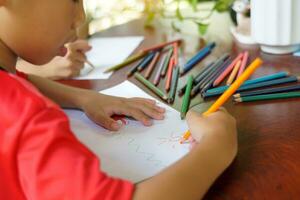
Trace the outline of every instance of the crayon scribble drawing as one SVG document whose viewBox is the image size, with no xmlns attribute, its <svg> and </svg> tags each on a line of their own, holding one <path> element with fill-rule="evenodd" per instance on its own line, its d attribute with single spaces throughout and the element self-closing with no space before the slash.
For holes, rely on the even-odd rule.
<svg viewBox="0 0 300 200">
<path fill-rule="evenodd" d="M 156 138 L 159 140 L 158 146 L 165 145 L 172 146 L 173 149 L 177 148 L 176 147 L 180 141 L 181 137 L 180 135 L 176 135 L 173 131 L 168 137 L 160 137 Z"/>
</svg>

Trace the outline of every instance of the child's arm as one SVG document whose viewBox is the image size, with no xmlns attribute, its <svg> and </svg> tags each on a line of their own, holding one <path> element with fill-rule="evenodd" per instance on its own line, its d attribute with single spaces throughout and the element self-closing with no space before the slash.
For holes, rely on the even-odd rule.
<svg viewBox="0 0 300 200">
<path fill-rule="evenodd" d="M 32 74 L 51 79 L 55 80 L 77 76 L 80 74 L 80 70 L 84 67 L 84 64 L 86 60 L 85 52 L 90 50 L 91 48 L 87 42 L 83 40 L 79 40 L 72 43 L 65 44 L 67 52 L 64 56 L 56 56 L 48 63 L 40 66 L 34 65 L 23 60 L 19 60 L 17 63 L 17 69 L 27 74 Z"/>
<path fill-rule="evenodd" d="M 99 93 L 94 91 L 82 89 L 64 85 L 50 80 L 45 78 L 40 77 L 33 75 L 29 75 L 30 82 L 34 84 L 43 94 L 51 99 L 57 103 L 61 106 L 67 108 L 74 108 L 82 110 L 95 122 L 110 130 L 117 130 L 121 127 L 116 121 L 111 118 L 114 114 L 120 115 L 124 115 L 132 117 L 140 121 L 145 125 L 148 126 L 152 124 L 151 118 L 161 120 L 164 118 L 164 109 L 156 105 L 155 101 L 147 99 L 139 98 L 122 98 L 105 95 Z"/>
<path fill-rule="evenodd" d="M 204 196 L 209 188 L 220 174 L 229 166 L 236 154 L 237 150 L 237 141 L 235 120 L 225 111 L 219 111 L 205 118 L 202 117 L 190 112 L 187 119 L 189 124 L 190 130 L 194 138 L 199 142 L 192 150 L 189 154 L 175 164 L 166 169 L 158 175 L 148 180 L 137 185 L 134 196 L 134 200 L 148 200 L 159 199 L 186 200 L 199 199 Z"/>
</svg>

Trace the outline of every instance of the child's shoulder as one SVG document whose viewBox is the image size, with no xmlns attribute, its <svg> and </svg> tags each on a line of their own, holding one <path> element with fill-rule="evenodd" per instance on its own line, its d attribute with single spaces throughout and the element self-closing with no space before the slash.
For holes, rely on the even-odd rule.
<svg viewBox="0 0 300 200">
<path fill-rule="evenodd" d="M 58 106 L 42 95 L 34 86 L 24 79 L 8 73 L 0 71 L 0 96 L 1 94 L 0 103 L 0 107 L 1 115 L 0 113 L 2 119 L 6 119 L 6 122 L 10 122 L 12 123 L 17 119 L 21 119 L 25 120 L 28 119 L 45 108 L 52 107 L 59 110 Z"/>
</svg>

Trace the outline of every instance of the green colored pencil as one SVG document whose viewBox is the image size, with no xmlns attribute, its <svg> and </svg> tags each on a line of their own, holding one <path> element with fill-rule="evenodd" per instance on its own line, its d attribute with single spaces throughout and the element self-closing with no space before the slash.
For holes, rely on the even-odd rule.
<svg viewBox="0 0 300 200">
<path fill-rule="evenodd" d="M 190 101 L 190 97 L 193 84 L 193 75 L 191 75 L 188 77 L 187 86 L 184 97 L 182 102 L 181 113 L 181 119 L 184 119 L 189 108 Z"/>
<path fill-rule="evenodd" d="M 139 81 L 151 90 L 157 95 L 164 100 L 167 100 L 167 98 L 166 94 L 165 94 L 158 88 L 149 81 L 143 77 L 140 73 L 136 72 L 134 75 L 137 80 Z"/>
<path fill-rule="evenodd" d="M 242 97 L 234 99 L 235 102 L 250 102 L 254 101 L 269 100 L 280 99 L 291 98 L 300 97 L 300 92 L 287 92 L 285 93 L 280 93 L 270 94 L 262 95 L 250 96 Z"/>
<path fill-rule="evenodd" d="M 168 104 L 169 102 L 170 104 L 174 102 L 177 86 L 178 81 L 179 77 L 179 68 L 178 66 L 174 68 L 173 69 L 172 78 L 172 82 L 170 91 L 168 100 Z"/>
<path fill-rule="evenodd" d="M 163 78 L 166 74 L 169 64 L 171 58 L 173 53 L 173 48 L 170 48 L 168 52 L 167 51 L 167 56 L 165 58 L 163 66 L 161 71 L 161 75 Z"/>
<path fill-rule="evenodd" d="M 140 59 L 146 55 L 148 53 L 144 52 L 139 52 L 141 53 L 137 53 L 137 54 L 132 56 L 128 58 L 123 62 L 107 69 L 107 70 L 103 72 L 105 73 L 109 73 L 107 72 L 115 71 L 124 67 Z"/>
</svg>

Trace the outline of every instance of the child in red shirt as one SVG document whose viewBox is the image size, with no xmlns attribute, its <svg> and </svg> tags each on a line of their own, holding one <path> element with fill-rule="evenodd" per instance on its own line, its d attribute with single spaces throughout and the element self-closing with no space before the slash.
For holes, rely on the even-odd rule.
<svg viewBox="0 0 300 200">
<path fill-rule="evenodd" d="M 153 101 L 138 98 L 128 99 L 107 96 L 91 91 L 65 86 L 37 76 L 29 75 L 28 81 L 11 74 L 15 71 L 15 66 L 18 55 L 25 60 L 37 65 L 46 63 L 58 54 L 64 43 L 74 36 L 76 28 L 84 19 L 83 4 L 82 0 L 0 0 L 0 64 L 6 71 L 0 71 L 0 111 L 1 115 L 0 126 L 0 199 L 31 199 L 35 200 L 54 199 L 157 199 L 196 199 L 202 197 L 216 178 L 228 167 L 236 154 L 237 146 L 235 120 L 225 110 L 219 111 L 205 118 L 192 112 L 188 113 L 187 119 L 191 133 L 197 142 L 201 136 L 201 143 L 195 145 L 192 151 L 185 157 L 156 176 L 134 186 L 127 181 L 107 176 L 104 172 L 99 171 L 99 160 L 76 139 L 70 129 L 69 122 L 66 116 L 55 103 L 45 97 L 41 93 L 47 96 L 61 106 L 77 108 L 82 110 L 95 122 L 111 130 L 118 130 L 120 125 L 110 118 L 114 114 L 122 114 L 131 116 L 139 120 L 145 125 L 151 125 L 151 118 L 158 119 L 163 119 L 164 110 L 156 106 Z M 82 45 L 82 52 L 86 50 Z"/>
</svg>

